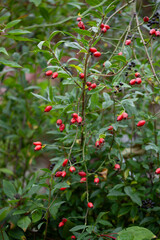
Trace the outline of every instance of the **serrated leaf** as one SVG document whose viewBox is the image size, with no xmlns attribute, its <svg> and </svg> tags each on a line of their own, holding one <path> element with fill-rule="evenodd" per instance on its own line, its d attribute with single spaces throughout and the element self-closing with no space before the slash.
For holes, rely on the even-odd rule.
<svg viewBox="0 0 160 240">
<path fill-rule="evenodd" d="M 17 62 L 9 61 L 4 59 L 0 59 L 0 63 L 7 66 L 17 68 L 21 68 L 21 67 Z"/>
<path fill-rule="evenodd" d="M 8 55 L 8 53 L 4 47 L 0 47 L 0 52 L 6 54 L 4 55 Z"/>
<path fill-rule="evenodd" d="M 10 198 L 14 198 L 14 196 L 17 192 L 14 185 L 9 181 L 3 180 L 3 190 L 6 195 Z"/>
<path fill-rule="evenodd" d="M 5 28 L 6 29 L 10 28 L 14 26 L 20 22 L 22 20 L 18 19 L 16 20 L 14 20 L 8 23 Z"/>
<path fill-rule="evenodd" d="M 131 198 L 131 200 L 140 206 L 142 205 L 142 203 L 140 197 L 136 194 L 138 193 L 133 192 L 132 188 L 129 186 L 128 186 L 124 188 L 125 193 Z"/>
<path fill-rule="evenodd" d="M 156 150 L 154 151 L 159 152 L 159 148 L 153 143 L 149 143 L 149 144 L 145 146 L 145 149 L 146 151 L 151 150 Z"/>
<path fill-rule="evenodd" d="M 24 216 L 24 217 L 18 220 L 17 225 L 25 232 L 27 229 L 31 222 L 30 218 L 28 216 Z"/>
<path fill-rule="evenodd" d="M 126 63 L 126 58 L 123 56 L 118 55 L 113 57 L 112 58 L 112 59 L 117 61 L 118 62 L 122 62 Z"/>
</svg>

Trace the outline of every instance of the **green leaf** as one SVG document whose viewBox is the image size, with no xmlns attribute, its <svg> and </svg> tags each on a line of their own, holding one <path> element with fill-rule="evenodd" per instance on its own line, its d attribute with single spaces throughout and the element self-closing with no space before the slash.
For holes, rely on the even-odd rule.
<svg viewBox="0 0 160 240">
<path fill-rule="evenodd" d="M 128 186 L 124 188 L 125 193 L 131 198 L 131 200 L 140 206 L 142 205 L 141 199 L 140 198 L 135 191 L 134 193 L 132 189 L 130 186 Z"/>
<path fill-rule="evenodd" d="M 124 56 L 116 55 L 118 56 L 114 56 L 112 59 L 117 61 L 118 62 L 122 62 L 126 63 L 126 58 Z"/>
<path fill-rule="evenodd" d="M 13 175 L 14 174 L 10 169 L 4 168 L 0 168 L 0 172 L 4 172 L 2 173 Z"/>
<path fill-rule="evenodd" d="M 9 181 L 3 180 L 3 190 L 6 195 L 10 198 L 14 198 L 14 196 L 17 192 L 14 185 Z"/>
<path fill-rule="evenodd" d="M 69 47 L 81 50 L 82 49 L 84 49 L 76 42 L 65 42 L 65 47 Z"/>
<path fill-rule="evenodd" d="M 101 0 L 85 0 L 86 2 L 87 3 L 92 6 L 96 6 L 101 3 Z"/>
<path fill-rule="evenodd" d="M 36 97 L 36 98 L 44 100 L 48 102 L 48 101 L 49 100 L 44 97 L 38 94 L 36 94 L 32 92 L 30 93 Z"/>
<path fill-rule="evenodd" d="M 55 220 L 56 218 L 56 216 L 60 207 L 64 202 L 65 204 L 65 201 L 60 201 L 60 203 L 57 199 L 57 203 L 55 200 L 53 203 L 50 207 L 49 210 L 51 215 Z"/>
<path fill-rule="evenodd" d="M 12 30 L 6 33 L 9 33 L 7 34 L 19 35 L 31 33 L 30 31 L 18 29 L 14 29 L 16 30 Z"/>
<path fill-rule="evenodd" d="M 9 240 L 8 236 L 5 231 L 1 231 L 0 234 L 0 240 Z M 3 233 L 3 238 L 2 236 Z"/>
<path fill-rule="evenodd" d="M 105 65 L 104 63 L 106 69 L 110 68 L 111 64 L 112 65 L 110 61 L 105 61 Z"/>
<path fill-rule="evenodd" d="M 43 0 L 29 0 L 30 2 L 35 4 L 36 7 L 40 5 L 42 1 Z"/>
<path fill-rule="evenodd" d="M 65 34 L 61 31 L 57 30 L 58 31 L 53 31 L 50 36 L 48 40 L 50 42 L 55 35 L 59 33 L 62 33 L 63 35 Z"/>
<path fill-rule="evenodd" d="M 10 213 L 11 209 L 10 207 L 6 207 L 1 209 L 0 210 L 0 222 L 4 219 L 5 219 L 8 214 Z"/>
<path fill-rule="evenodd" d="M 54 191 L 56 189 L 65 188 L 69 188 L 70 187 L 67 183 L 63 182 L 61 183 L 59 183 L 54 186 Z"/>
<path fill-rule="evenodd" d="M 86 30 L 79 29 L 77 28 L 73 28 L 74 31 L 79 34 L 82 35 L 91 37 L 92 35 L 92 33 Z"/>
<path fill-rule="evenodd" d="M 75 232 L 86 228 L 88 226 L 84 225 L 80 225 L 76 226 L 70 229 L 71 232 Z"/>
<path fill-rule="evenodd" d="M 5 28 L 6 29 L 10 28 L 14 26 L 20 22 L 22 20 L 18 19 L 16 20 L 14 20 L 8 23 Z"/>
<path fill-rule="evenodd" d="M 149 144 L 145 146 L 145 149 L 146 151 L 151 150 L 156 150 L 154 151 L 159 152 L 159 148 L 153 143 L 149 143 Z"/>
<path fill-rule="evenodd" d="M 37 222 L 41 219 L 43 214 L 41 210 L 34 210 L 32 213 L 32 221 L 33 223 Z"/>
<path fill-rule="evenodd" d="M 96 87 L 95 89 L 93 89 L 86 94 L 90 95 L 94 94 L 103 90 L 105 86 L 100 86 Z"/>
<path fill-rule="evenodd" d="M 17 225 L 25 232 L 26 231 L 28 227 L 31 222 L 30 218 L 28 216 L 24 216 L 24 217 L 18 220 Z"/>
<path fill-rule="evenodd" d="M 37 40 L 32 38 L 33 39 L 29 38 L 31 39 L 27 38 L 18 36 L 10 35 L 6 36 L 8 35 L 5 36 L 5 37 L 10 38 L 14 40 L 21 41 L 31 41 L 29 42 L 36 41 L 37 43 Z"/>
<path fill-rule="evenodd" d="M 111 100 L 110 95 L 104 92 L 103 95 L 103 96 L 105 100 L 106 101 L 102 103 L 102 107 L 105 108 L 107 108 L 111 106 L 111 104 L 112 106 L 114 102 L 115 101 Z"/>
<path fill-rule="evenodd" d="M 4 59 L 0 59 L 0 63 L 2 64 L 10 67 L 21 68 L 21 67 L 17 62 L 9 61 Z"/>
<path fill-rule="evenodd" d="M 8 53 L 4 47 L 0 47 L 0 52 L 6 54 L 4 55 L 8 55 Z"/>
<path fill-rule="evenodd" d="M 45 42 L 46 41 L 42 41 L 37 45 L 39 49 L 42 49 L 42 47 Z"/>
</svg>

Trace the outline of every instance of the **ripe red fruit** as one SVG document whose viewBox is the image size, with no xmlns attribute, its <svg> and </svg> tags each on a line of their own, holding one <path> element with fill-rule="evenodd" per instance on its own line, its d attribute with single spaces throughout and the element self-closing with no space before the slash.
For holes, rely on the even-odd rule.
<svg viewBox="0 0 160 240">
<path fill-rule="evenodd" d="M 47 106 L 44 111 L 45 112 L 47 112 L 51 111 L 52 107 L 53 106 Z"/>
<path fill-rule="evenodd" d="M 84 29 L 85 27 L 83 22 L 81 21 L 78 22 L 78 26 L 80 29 Z"/>
<path fill-rule="evenodd" d="M 73 235 L 72 237 L 71 235 L 71 240 L 73 240 L 77 238 Z"/>
<path fill-rule="evenodd" d="M 156 32 L 156 30 L 155 29 L 151 29 L 149 33 L 150 35 L 154 35 Z"/>
<path fill-rule="evenodd" d="M 66 176 L 66 172 L 64 171 L 62 171 L 61 176 L 64 177 Z"/>
<path fill-rule="evenodd" d="M 70 124 L 74 124 L 76 121 L 75 117 L 74 119 L 73 117 L 70 121 Z"/>
<path fill-rule="evenodd" d="M 84 73 L 80 73 L 79 76 L 82 80 L 84 77 Z"/>
<path fill-rule="evenodd" d="M 136 78 L 136 82 L 137 84 L 141 84 L 142 82 L 141 78 Z"/>
<path fill-rule="evenodd" d="M 103 33 L 106 33 L 107 31 L 107 29 L 105 27 L 101 29 L 102 34 Z"/>
<path fill-rule="evenodd" d="M 138 122 L 137 125 L 138 127 L 142 126 L 146 123 L 145 120 L 142 120 Z"/>
<path fill-rule="evenodd" d="M 138 72 L 136 72 L 135 75 L 136 78 L 140 76 L 140 73 Z"/>
<path fill-rule="evenodd" d="M 60 222 L 58 226 L 59 227 L 65 226 L 64 225 L 64 223 L 62 222 Z"/>
<path fill-rule="evenodd" d="M 91 86 L 91 82 L 86 82 L 86 83 L 88 87 Z"/>
<path fill-rule="evenodd" d="M 61 177 L 62 175 L 62 171 L 58 171 L 55 173 L 55 177 Z"/>
<path fill-rule="evenodd" d="M 72 116 L 73 118 L 77 119 L 78 118 L 78 114 L 77 113 L 73 113 Z"/>
<path fill-rule="evenodd" d="M 52 76 L 52 80 L 53 79 L 58 77 L 58 73 L 56 72 L 54 72 Z"/>
<path fill-rule="evenodd" d="M 96 141 L 95 146 L 98 148 L 100 145 L 99 141 Z"/>
<path fill-rule="evenodd" d="M 95 89 L 97 87 L 96 83 L 93 83 L 93 85 L 92 83 L 90 87 L 93 89 Z"/>
<path fill-rule="evenodd" d="M 87 174 L 83 171 L 80 171 L 78 174 L 80 175 L 78 176 L 85 177 L 86 175 Z"/>
<path fill-rule="evenodd" d="M 68 159 L 65 159 L 62 165 L 64 167 L 67 165 L 68 161 Z"/>
<path fill-rule="evenodd" d="M 100 28 L 104 28 L 104 25 L 103 22 L 100 26 Z"/>
<path fill-rule="evenodd" d="M 78 116 L 78 118 L 76 119 L 79 125 L 80 124 L 82 123 L 82 117 Z"/>
<path fill-rule="evenodd" d="M 62 123 L 62 120 L 60 119 L 58 119 L 57 122 L 56 122 L 59 127 Z"/>
<path fill-rule="evenodd" d="M 122 114 L 117 117 L 117 121 L 121 121 L 123 119 L 123 115 Z"/>
<path fill-rule="evenodd" d="M 86 182 L 86 177 L 82 177 L 84 178 L 81 178 L 80 183 L 82 183 Z"/>
<path fill-rule="evenodd" d="M 42 146 L 40 145 L 35 145 L 37 146 L 33 149 L 36 151 L 37 151 L 41 150 Z"/>
<path fill-rule="evenodd" d="M 90 87 L 88 87 L 88 91 L 91 91 L 93 89 Z"/>
<path fill-rule="evenodd" d="M 131 40 L 130 39 L 125 41 L 125 45 L 130 45 L 131 44 Z"/>
<path fill-rule="evenodd" d="M 98 52 L 94 52 L 94 56 L 96 57 L 100 57 L 101 55 L 101 53 L 97 51 Z"/>
<path fill-rule="evenodd" d="M 104 25 L 104 26 L 108 31 L 110 28 L 110 26 L 108 25 Z"/>
<path fill-rule="evenodd" d="M 155 172 L 156 174 L 160 174 L 160 168 L 157 168 Z"/>
<path fill-rule="evenodd" d="M 61 124 L 59 128 L 62 133 L 65 128 L 65 125 L 63 124 Z"/>
<path fill-rule="evenodd" d="M 102 144 L 106 141 L 102 138 L 100 138 L 99 141 L 100 144 Z"/>
<path fill-rule="evenodd" d="M 109 126 L 108 129 L 110 131 L 114 130 L 113 129 L 113 126 Z"/>
<path fill-rule="evenodd" d="M 136 79 L 133 79 L 130 81 L 130 85 L 134 85 L 136 83 Z"/>
<path fill-rule="evenodd" d="M 119 164 L 115 164 L 114 167 L 115 170 L 119 170 L 121 168 Z"/>
<path fill-rule="evenodd" d="M 81 17 L 79 17 L 78 16 L 77 21 L 81 21 Z"/>
<path fill-rule="evenodd" d="M 69 169 L 70 172 L 74 172 L 76 170 L 74 166 L 71 166 Z"/>
<path fill-rule="evenodd" d="M 98 180 L 100 179 L 96 177 L 94 180 L 94 183 L 98 184 L 100 180 Z"/>
<path fill-rule="evenodd" d="M 121 55 L 124 53 L 120 52 L 117 54 L 121 56 Z"/>
<path fill-rule="evenodd" d="M 146 15 L 143 19 L 144 22 L 148 22 L 149 21 L 149 17 L 147 16 Z"/>
<path fill-rule="evenodd" d="M 66 223 L 67 221 L 66 217 L 65 219 L 64 217 L 62 220 L 63 223 Z"/>
<path fill-rule="evenodd" d="M 50 70 L 49 70 L 44 74 L 47 76 L 53 75 L 51 74 L 54 73 Z"/>
<path fill-rule="evenodd" d="M 64 191 L 68 188 L 60 188 L 60 191 Z"/>
<path fill-rule="evenodd" d="M 88 202 L 88 206 L 89 208 L 93 208 L 94 206 L 92 202 Z"/>
<path fill-rule="evenodd" d="M 160 31 L 156 31 L 155 34 L 158 38 L 160 35 Z"/>
<path fill-rule="evenodd" d="M 97 52 L 97 49 L 93 47 L 88 50 L 92 53 Z"/>
<path fill-rule="evenodd" d="M 39 141 L 35 142 L 33 142 L 33 145 L 38 146 L 36 145 L 41 145 L 43 144 Z"/>
<path fill-rule="evenodd" d="M 128 114 L 125 112 L 122 113 L 123 119 L 127 119 L 128 118 Z"/>
</svg>

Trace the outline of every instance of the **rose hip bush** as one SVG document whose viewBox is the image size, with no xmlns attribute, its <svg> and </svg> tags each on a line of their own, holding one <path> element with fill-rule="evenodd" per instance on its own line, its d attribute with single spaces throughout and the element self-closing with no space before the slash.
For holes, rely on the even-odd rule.
<svg viewBox="0 0 160 240">
<path fill-rule="evenodd" d="M 160 197 L 159 178 L 160 170 L 159 147 L 160 137 L 159 130 L 160 100 L 159 93 L 160 89 L 159 54 L 159 1 L 133 1 L 88 0 L 79 2 L 75 1 L 55 4 L 55 17 L 58 23 L 53 25 L 49 23 L 54 15 L 53 11 L 48 8 L 52 2 L 45 3 L 33 0 L 26 7 L 31 10 L 31 5 L 34 9 L 34 16 L 38 16 L 40 10 L 41 16 L 33 26 L 27 26 L 26 20 L 22 26 L 16 14 L 14 20 L 9 21 L 4 13 L 2 20 L 7 19 L 1 31 L 7 45 L 9 38 L 14 44 L 18 40 L 20 49 L 13 54 L 11 49 L 12 58 L 7 60 L 1 57 L 2 68 L 2 85 L 7 89 L 1 98 L 1 155 L 2 163 L 0 168 L 2 179 L 1 184 L 0 239 L 6 240 L 25 239 L 86 239 L 149 240 L 160 237 Z M 26 83 L 26 73 L 36 72 L 41 81 Z M 46 158 L 50 158 L 50 165 L 36 171 L 35 167 Z M 8 76 L 4 66 L 12 67 L 15 74 Z M 8 55 L 7 49 L 0 47 L 1 53 Z M 23 34 L 28 34 L 27 38 L 18 36 Z M 54 25 L 54 29 L 45 29 Z M 23 56 L 28 53 L 28 59 Z M 43 24 L 42 19 L 48 22 Z M 14 27 L 18 24 L 19 29 Z"/>
</svg>

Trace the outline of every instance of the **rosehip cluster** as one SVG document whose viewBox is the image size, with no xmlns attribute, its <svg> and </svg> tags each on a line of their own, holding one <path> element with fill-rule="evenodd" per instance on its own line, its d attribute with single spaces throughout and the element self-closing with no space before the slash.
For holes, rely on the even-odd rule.
<svg viewBox="0 0 160 240">
<path fill-rule="evenodd" d="M 96 88 L 97 87 L 96 83 L 86 82 L 86 84 L 88 87 L 88 91 L 92 91 L 91 90 Z"/>
<path fill-rule="evenodd" d="M 70 124 L 78 123 L 78 125 L 81 125 L 82 121 L 82 117 L 78 116 L 78 114 L 77 113 L 73 113 L 72 116 L 71 121 L 70 119 Z"/>
<path fill-rule="evenodd" d="M 97 51 L 97 49 L 93 47 L 92 46 L 89 50 L 90 53 L 91 51 L 91 55 L 92 54 L 96 57 L 100 57 L 101 55 L 101 53 Z"/>
<path fill-rule="evenodd" d="M 127 119 L 128 118 L 128 114 L 125 112 L 122 113 L 122 114 L 117 117 L 117 121 L 122 121 L 120 120 Z"/>
<path fill-rule="evenodd" d="M 47 76 L 51 76 L 52 74 L 52 79 L 54 79 L 58 77 L 58 73 L 56 72 L 52 72 L 52 70 L 48 70 L 45 74 Z"/>
<path fill-rule="evenodd" d="M 85 30 L 85 28 L 84 23 L 80 20 L 82 20 L 81 17 L 78 17 L 77 19 L 78 23 L 78 27 L 83 30 Z"/>
<path fill-rule="evenodd" d="M 130 81 L 130 85 L 141 84 L 142 82 L 141 78 L 135 78 L 137 79 L 133 79 Z"/>
<path fill-rule="evenodd" d="M 61 132 L 63 132 L 65 128 L 65 124 L 63 124 L 61 119 L 58 119 L 57 121 L 57 125 L 58 125 Z"/>
<path fill-rule="evenodd" d="M 105 140 L 103 139 L 105 138 L 101 138 L 95 142 L 96 149 L 97 148 L 98 148 L 104 145 Z"/>
<path fill-rule="evenodd" d="M 160 31 L 155 29 L 154 27 L 152 30 L 152 25 L 159 25 L 159 20 L 158 22 L 159 18 L 159 14 L 157 11 L 150 20 L 148 16 L 146 16 L 143 18 L 144 22 L 145 22 L 149 23 L 146 25 L 151 28 L 151 29 L 149 33 L 150 35 L 154 35 L 158 37 L 160 36 Z"/>
<path fill-rule="evenodd" d="M 106 33 L 108 29 L 109 31 L 110 27 L 109 25 L 105 25 L 103 22 L 100 26 L 101 30 L 102 33 Z"/>
<path fill-rule="evenodd" d="M 64 217 L 61 222 L 60 222 L 58 226 L 60 227 L 64 226 L 64 225 L 67 221 L 66 217 L 65 219 Z"/>
<path fill-rule="evenodd" d="M 34 150 L 37 151 L 41 150 L 42 146 L 42 143 L 39 141 L 35 142 L 33 142 L 33 146 L 34 144 L 35 146 Z"/>
</svg>

